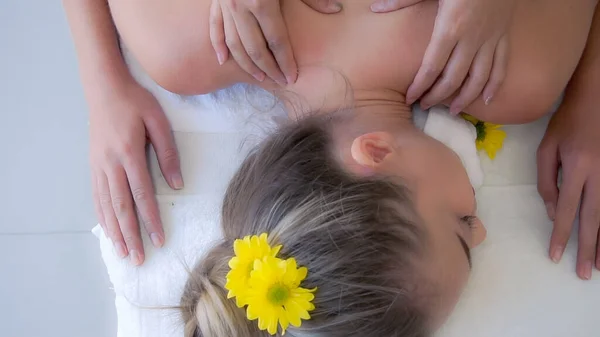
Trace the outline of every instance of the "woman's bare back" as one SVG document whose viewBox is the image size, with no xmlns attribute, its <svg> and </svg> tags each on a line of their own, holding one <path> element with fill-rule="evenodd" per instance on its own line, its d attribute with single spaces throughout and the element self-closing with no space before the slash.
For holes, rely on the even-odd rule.
<svg viewBox="0 0 600 337">
<path fill-rule="evenodd" d="M 438 5 L 437 1 L 425 1 L 405 9 L 387 14 L 372 13 L 369 8 L 370 0 L 349 0 L 343 2 L 344 8 L 340 14 L 328 15 L 317 13 L 300 1 L 282 1 L 282 9 L 299 69 L 298 81 L 285 89 L 301 96 L 314 108 L 344 104 L 348 82 L 354 91 L 356 103 L 363 101 L 393 102 L 405 108 L 404 96 L 420 65 L 431 35 Z M 564 88 L 575 69 L 585 46 L 596 0 L 565 1 L 561 0 L 528 0 L 519 3 L 509 34 L 510 50 L 507 72 L 504 84 L 490 105 L 486 106 L 482 97 L 464 110 L 480 118 L 501 123 L 519 123 L 535 119 L 546 113 Z M 150 0 L 146 1 L 110 1 L 111 11 L 121 38 L 145 70 L 160 84 L 169 90 L 184 94 L 199 94 L 214 91 L 239 82 L 258 84 L 272 91 L 279 88 L 268 80 L 260 84 L 240 69 L 233 60 L 220 67 L 209 40 L 209 16 L 210 0 Z"/>
</svg>

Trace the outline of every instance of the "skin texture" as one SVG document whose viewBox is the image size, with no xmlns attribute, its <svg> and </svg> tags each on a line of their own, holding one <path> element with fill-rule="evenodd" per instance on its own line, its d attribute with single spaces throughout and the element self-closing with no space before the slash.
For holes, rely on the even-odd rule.
<svg viewBox="0 0 600 337">
<path fill-rule="evenodd" d="M 299 70 L 298 78 L 295 84 L 284 87 L 287 92 L 292 92 L 308 101 L 308 105 L 319 106 L 325 97 L 339 107 L 341 97 L 346 83 L 340 80 L 339 73 L 348 79 L 354 89 L 368 91 L 374 95 L 395 103 L 407 105 L 405 95 L 420 66 L 432 32 L 437 9 L 437 1 L 425 1 L 405 9 L 386 14 L 373 13 L 369 7 L 371 1 L 345 1 L 343 10 L 337 14 L 322 15 L 301 2 L 289 1 L 281 5 Z M 508 31 L 509 54 L 507 71 L 504 84 L 494 96 L 493 104 L 486 105 L 482 96 L 464 110 L 481 119 L 498 123 L 521 123 L 534 120 L 547 113 L 572 75 L 584 49 L 591 22 L 595 1 L 564 2 L 559 0 L 543 1 L 521 1 L 515 9 L 513 22 Z M 159 84 L 172 91 L 185 94 L 196 94 L 210 92 L 238 82 L 257 84 L 269 90 L 282 89 L 270 79 L 260 83 L 231 61 L 220 66 L 211 45 L 209 22 L 198 22 L 198 17 L 209 17 L 211 1 L 174 0 L 169 2 L 152 0 L 139 7 L 135 2 L 110 1 L 114 20 L 126 44 L 144 68 Z M 341 83 L 336 87 L 316 87 L 313 83 L 330 83 L 334 80 Z M 339 77 L 331 78 L 336 71 Z"/>
<path fill-rule="evenodd" d="M 482 94 L 486 104 L 489 104 L 502 82 L 506 73 L 508 50 L 507 31 L 515 9 L 516 0 L 497 1 L 493 0 L 439 0 L 439 12 L 436 18 L 433 33 L 420 68 L 407 93 L 407 103 L 412 104 L 419 98 L 424 109 L 441 103 L 453 94 L 457 93 L 450 106 L 450 113 L 457 114 Z M 230 53 L 241 68 L 261 83 L 267 76 L 280 85 L 293 84 L 297 77 L 297 68 L 279 1 L 261 0 L 213 0 L 210 12 L 210 37 L 220 65 L 224 63 Z M 374 13 L 387 13 L 412 6 L 425 0 L 377 0 L 370 6 Z M 341 11 L 342 5 L 332 0 L 303 0 L 307 5 L 322 13 L 333 14 Z"/>
</svg>

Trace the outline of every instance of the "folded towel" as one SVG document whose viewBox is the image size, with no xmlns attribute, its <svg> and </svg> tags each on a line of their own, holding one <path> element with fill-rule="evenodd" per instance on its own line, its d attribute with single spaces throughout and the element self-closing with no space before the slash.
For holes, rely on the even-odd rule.
<svg viewBox="0 0 600 337">
<path fill-rule="evenodd" d="M 437 106 L 430 109 L 423 130 L 425 133 L 443 143 L 455 152 L 459 157 L 468 174 L 471 183 L 475 189 L 479 189 L 483 185 L 484 176 L 479 155 L 476 146 L 477 133 L 475 127 L 471 123 L 460 117 L 451 115 L 447 107 Z"/>
</svg>

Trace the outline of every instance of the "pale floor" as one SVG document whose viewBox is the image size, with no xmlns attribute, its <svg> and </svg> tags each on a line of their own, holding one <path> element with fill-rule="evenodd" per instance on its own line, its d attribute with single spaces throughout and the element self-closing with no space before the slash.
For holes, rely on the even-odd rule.
<svg viewBox="0 0 600 337">
<path fill-rule="evenodd" d="M 90 231 L 95 222 L 90 194 L 88 164 L 87 110 L 79 82 L 75 56 L 63 10 L 60 1 L 34 0 L 0 0 L 0 188 L 2 192 L 0 196 L 0 337 L 44 336 L 55 337 L 112 337 L 116 335 L 116 316 L 113 305 L 114 296 L 101 258 L 97 241 Z"/>
</svg>

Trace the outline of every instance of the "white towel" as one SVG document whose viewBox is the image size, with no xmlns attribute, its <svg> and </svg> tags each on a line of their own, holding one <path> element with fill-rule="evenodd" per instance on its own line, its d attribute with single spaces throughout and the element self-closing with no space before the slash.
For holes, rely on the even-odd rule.
<svg viewBox="0 0 600 337">
<path fill-rule="evenodd" d="M 429 110 L 427 118 L 423 130 L 425 133 L 441 142 L 450 148 L 458 155 L 466 170 L 472 185 L 476 190 L 482 186 L 484 178 L 481 162 L 476 146 L 477 133 L 475 128 L 471 123 L 460 117 L 451 115 L 448 108 L 441 106 L 435 106 Z M 415 111 L 415 115 L 419 113 Z"/>
</svg>

